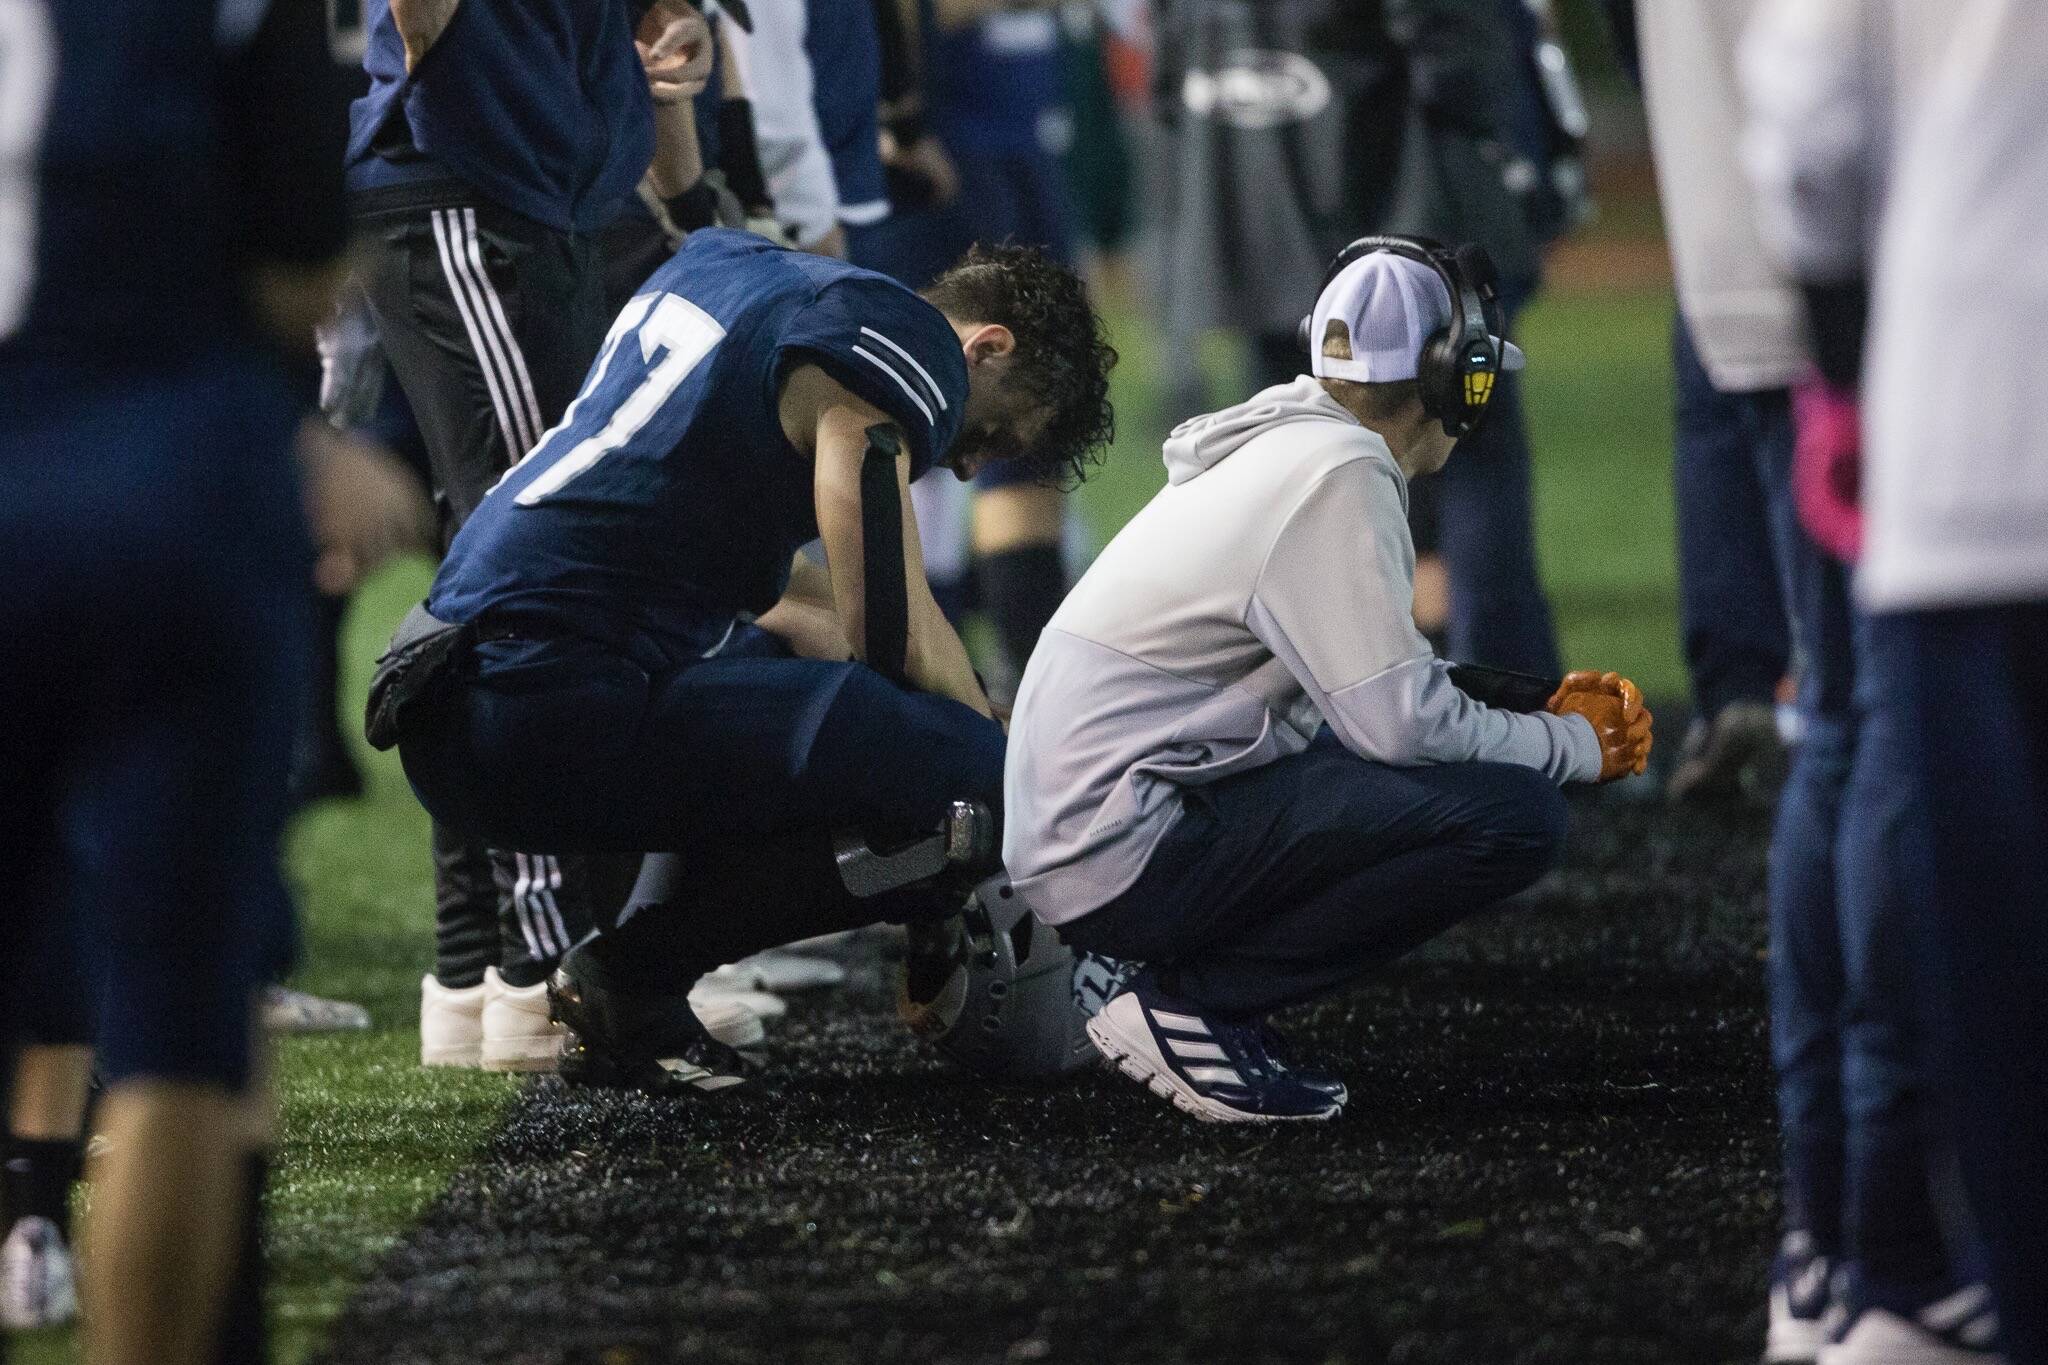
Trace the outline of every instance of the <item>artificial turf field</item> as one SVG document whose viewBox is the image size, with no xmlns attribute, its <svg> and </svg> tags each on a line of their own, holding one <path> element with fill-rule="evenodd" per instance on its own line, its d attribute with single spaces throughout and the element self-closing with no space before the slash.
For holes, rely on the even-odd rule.
<svg viewBox="0 0 2048 1365">
<path fill-rule="evenodd" d="M 1578 803 L 1570 865 L 1517 908 L 1461 929 L 1357 992 L 1282 1021 L 1308 1054 L 1345 1072 L 1354 1098 L 1337 1124 L 1248 1132 L 1195 1127 L 1126 1083 L 1089 1075 L 1052 1091 L 991 1090 L 922 1055 L 892 1020 L 879 954 L 865 954 L 855 990 L 801 1003 L 774 1035 L 764 1081 L 711 1106 L 589 1094 L 416 1066 L 417 981 L 431 954 L 425 823 L 389 756 L 368 756 L 370 796 L 302 818 L 288 851 L 308 919 L 306 988 L 363 1001 L 378 1022 L 372 1034 L 286 1041 L 278 1067 L 284 1119 L 271 1216 L 278 1355 L 339 1361 L 978 1360 L 1722 1361 L 1754 1357 L 1774 1207 L 1772 1129 L 1762 1015 L 1762 815 L 1678 815 L 1621 788 Z M 1681 696 L 1672 587 L 1665 295 L 1602 291 L 1546 300 L 1526 318 L 1544 564 L 1570 661 L 1629 671 L 1653 698 Z M 1157 355 L 1127 325 L 1118 402 L 1125 438 L 1083 501 L 1099 532 L 1111 531 L 1158 483 Z M 355 685 L 427 570 L 407 564 L 365 591 L 350 624 Z M 23 1343 L 29 1361 L 68 1359 L 62 1337 Z"/>
</svg>

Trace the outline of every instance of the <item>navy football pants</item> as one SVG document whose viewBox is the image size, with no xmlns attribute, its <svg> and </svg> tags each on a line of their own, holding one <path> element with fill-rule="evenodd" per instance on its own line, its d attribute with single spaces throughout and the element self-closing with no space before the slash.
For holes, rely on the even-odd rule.
<svg viewBox="0 0 2048 1365">
<path fill-rule="evenodd" d="M 1083 948 L 1149 964 L 1166 990 L 1226 1014 L 1255 1016 L 1339 990 L 1411 950 L 1467 916 L 1529 886 L 1558 861 L 1569 822 L 1562 794 L 1541 772 L 1518 766 L 1481 762 L 1399 769 L 1351 755 L 1325 728 L 1306 751 L 1210 784 L 1183 788 L 1183 815 L 1161 840 L 1135 884 L 1106 905 L 1061 927 L 1062 940 Z"/>
<path fill-rule="evenodd" d="M 672 904 L 678 913 L 636 913 L 629 922 L 650 946 L 649 983 L 675 984 L 746 951 L 893 916 L 894 906 L 856 904 L 838 886 L 830 856 L 831 832 L 849 828 L 880 837 L 935 828 L 950 801 L 969 800 L 1000 808 L 1004 742 L 1000 726 L 960 703 L 895 687 L 865 665 L 776 657 L 715 657 L 663 670 L 594 642 L 565 640 L 538 647 L 521 643 L 519 667 L 485 674 L 401 749 L 406 771 L 423 803 L 438 818 L 503 846 L 680 854 L 652 891 L 646 876 L 635 902 Z M 771 638 L 753 631 L 753 649 Z"/>
<path fill-rule="evenodd" d="M 287 964 L 295 948 L 292 912 L 277 862 L 308 647 L 310 558 L 290 442 L 294 419 L 280 380 L 256 357 L 218 351 L 199 354 L 181 374 L 128 373 L 40 385 L 34 407 L 0 400 L 0 636 L 8 650 L 0 684 L 0 881 L 29 891 L 26 914 L 48 934 L 52 920 L 70 920 L 86 982 L 101 982 L 100 1069 L 111 1082 L 138 1076 L 244 1086 L 249 1074 L 253 991 Z M 8 953 L 0 978 L 29 966 Z"/>
</svg>

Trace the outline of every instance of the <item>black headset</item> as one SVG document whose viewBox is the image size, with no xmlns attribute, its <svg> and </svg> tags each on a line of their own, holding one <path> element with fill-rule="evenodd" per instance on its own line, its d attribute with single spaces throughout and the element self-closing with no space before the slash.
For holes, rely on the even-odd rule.
<svg viewBox="0 0 2048 1365">
<path fill-rule="evenodd" d="M 1418 382 L 1425 413 L 1439 420 L 1446 434 L 1461 438 L 1475 429 L 1485 415 L 1504 357 L 1494 338 L 1504 335 L 1496 269 L 1483 247 L 1469 244 L 1452 249 L 1430 238 L 1373 234 L 1355 239 L 1334 258 L 1317 290 L 1318 299 L 1343 270 L 1362 257 L 1381 251 L 1425 264 L 1444 282 L 1453 306 L 1451 321 L 1425 340 L 1418 362 Z M 1313 356 L 1322 340 L 1311 336 L 1313 313 L 1301 323 L 1300 340 Z"/>
</svg>

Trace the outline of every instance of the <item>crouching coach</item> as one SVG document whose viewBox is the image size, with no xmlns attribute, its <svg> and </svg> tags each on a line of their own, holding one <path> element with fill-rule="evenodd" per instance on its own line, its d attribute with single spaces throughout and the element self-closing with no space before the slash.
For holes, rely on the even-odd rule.
<svg viewBox="0 0 2048 1365">
<path fill-rule="evenodd" d="M 1128 1075 L 1204 1121 L 1329 1119 L 1345 1102 L 1341 1080 L 1287 1067 L 1264 1020 L 1272 1011 L 1338 990 L 1480 909 L 1529 886 L 1557 860 L 1567 821 L 1559 783 L 1606 781 L 1643 768 L 1652 722 L 1634 686 L 1612 674 L 1574 673 L 1532 714 L 1488 707 L 1460 690 L 1413 623 L 1408 480 L 1441 468 L 1483 415 L 1496 374 L 1522 365 L 1521 351 L 1503 340 L 1484 253 L 1395 237 L 1355 242 L 1334 264 L 1308 323 L 1313 373 L 1175 429 L 1163 448 L 1169 483 L 1109 546 L 1051 621 L 1021 683 L 1007 757 L 1005 859 L 1018 894 L 1071 945 L 1146 965 L 1088 1025 L 1096 1046 Z"/>
</svg>

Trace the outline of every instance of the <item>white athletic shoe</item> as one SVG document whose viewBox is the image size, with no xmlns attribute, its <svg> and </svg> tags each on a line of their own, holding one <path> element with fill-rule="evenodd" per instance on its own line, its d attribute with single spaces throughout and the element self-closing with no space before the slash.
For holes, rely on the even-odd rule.
<svg viewBox="0 0 2048 1365">
<path fill-rule="evenodd" d="M 705 978 L 716 984 L 778 994 L 788 994 L 835 987 L 845 983 L 847 970 L 837 962 L 826 958 L 787 949 L 770 949 L 750 956 L 738 963 L 721 965 Z"/>
<path fill-rule="evenodd" d="M 553 1073 L 559 1070 L 561 1057 L 567 1044 L 568 1030 L 552 1021 L 545 981 L 524 988 L 506 984 L 496 967 L 486 967 L 482 991 L 480 1065 L 486 1071 L 506 1073 Z"/>
<path fill-rule="evenodd" d="M 1829 1339 L 1818 1354 L 1819 1365 L 2000 1365 L 2003 1359 L 1997 1350 L 1998 1322 L 1991 1295 L 1983 1284 L 1973 1284 L 1914 1309 L 1858 1303 L 1854 1285 L 1831 1327 Z"/>
<path fill-rule="evenodd" d="M 263 1026 L 270 1034 L 305 1034 L 367 1030 L 371 1024 L 369 1013 L 363 1006 L 349 1001 L 325 998 L 281 986 L 271 986 L 263 993 Z"/>
<path fill-rule="evenodd" d="M 431 973 L 422 978 L 420 1018 L 421 1066 L 478 1069 L 482 1064 L 483 1020 L 486 986 L 482 983 L 472 987 L 453 989 L 442 986 Z"/>
<path fill-rule="evenodd" d="M 778 995 L 749 987 L 729 985 L 708 975 L 694 985 L 687 996 L 693 1008 L 716 1002 L 736 1004 L 752 1012 L 764 1020 L 780 1018 L 788 1013 L 788 1003 Z"/>
<path fill-rule="evenodd" d="M 17 1220 L 0 1246 L 0 1325 L 12 1331 L 29 1331 L 65 1325 L 76 1319 L 77 1309 L 72 1258 L 59 1229 L 48 1218 L 29 1216 Z"/>
<path fill-rule="evenodd" d="M 728 1047 L 738 1049 L 758 1046 L 765 1041 L 766 1032 L 762 1016 L 744 1005 L 731 1000 L 713 997 L 700 1001 L 696 993 L 692 992 L 689 1002 L 692 1011 L 714 1039 Z"/>
</svg>

